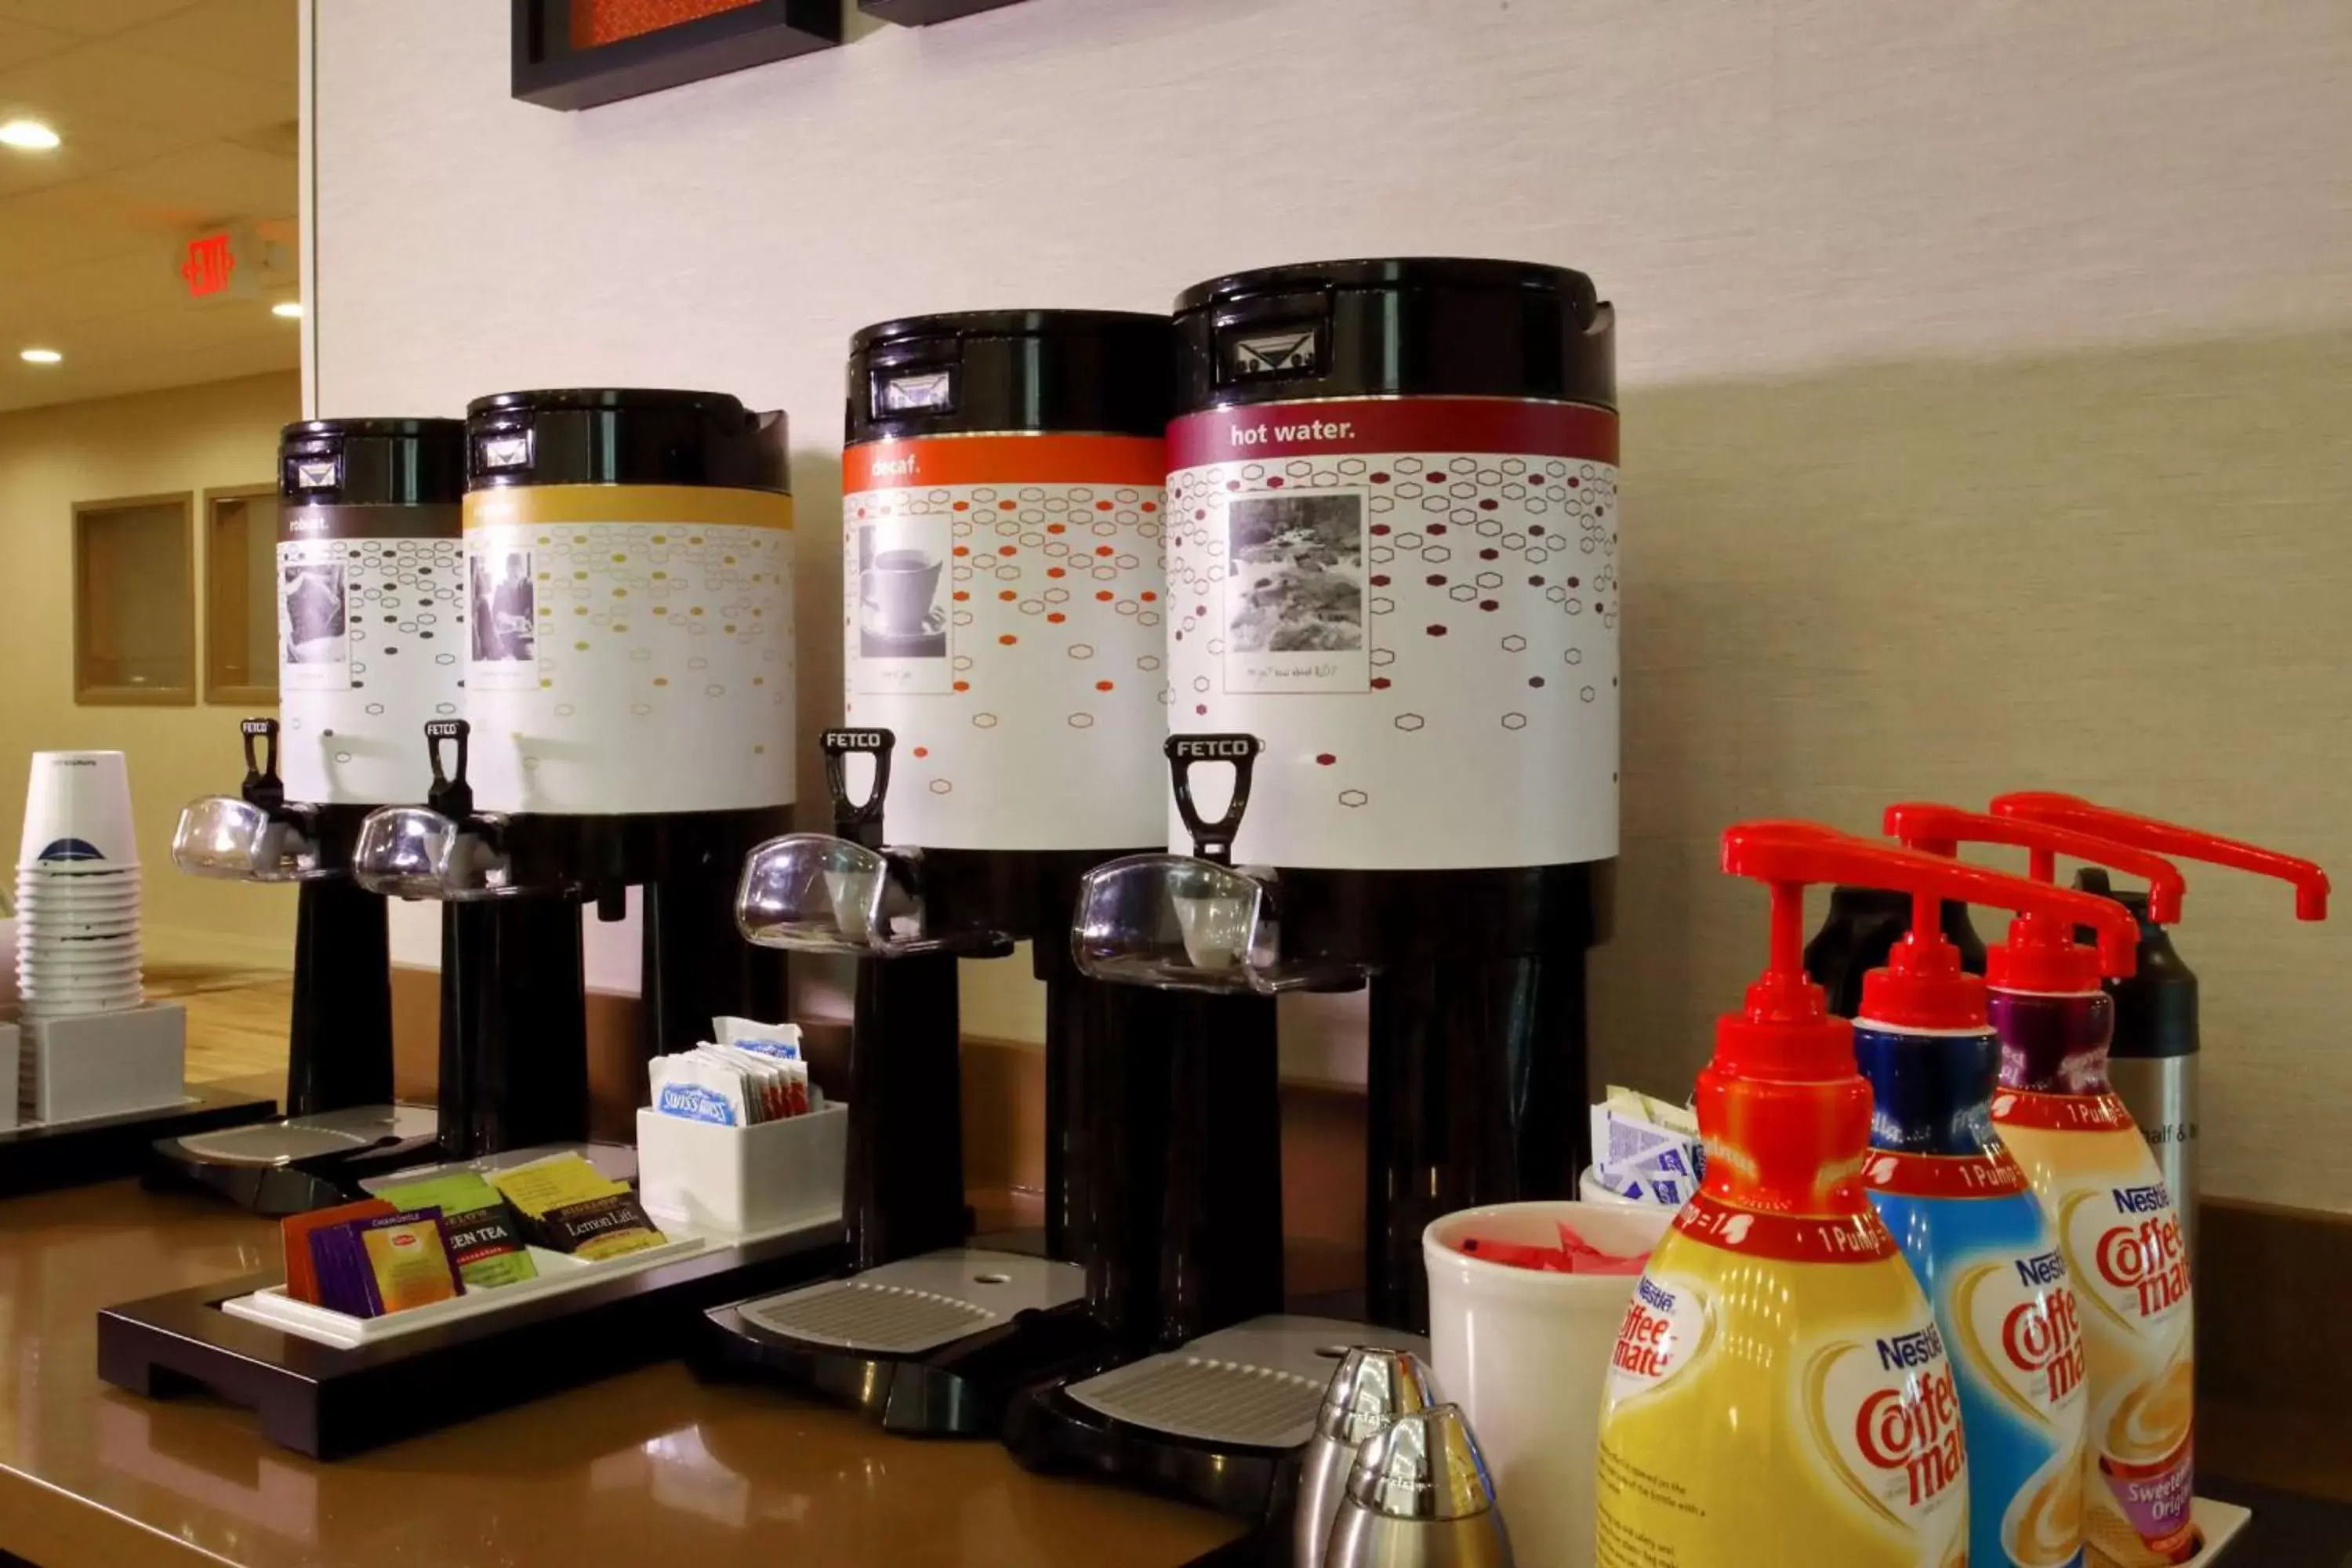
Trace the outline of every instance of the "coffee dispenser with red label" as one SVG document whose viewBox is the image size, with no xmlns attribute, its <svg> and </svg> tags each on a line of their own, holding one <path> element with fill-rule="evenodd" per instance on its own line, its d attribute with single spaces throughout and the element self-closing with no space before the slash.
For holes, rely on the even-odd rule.
<svg viewBox="0 0 2352 1568">
<path fill-rule="evenodd" d="M 1157 1260 L 1158 1184 L 1132 1152 L 1160 1143 L 1161 1033 L 1153 999 L 1079 974 L 1066 938 L 1079 877 L 1096 864 L 1158 842 L 1164 830 L 1156 749 L 1166 710 L 1163 450 L 1169 382 L 1167 320 L 1107 311 L 981 311 L 896 321 L 864 329 L 851 342 L 844 507 L 845 727 L 824 737 L 836 831 L 793 835 L 760 847 L 744 871 L 743 932 L 760 944 L 856 956 L 846 1205 L 852 1271 L 841 1279 L 713 1310 L 709 1358 L 814 1386 L 906 1431 L 984 1433 L 1011 1389 L 1147 1332 Z M 1046 1224 L 1042 1252 L 1001 1236 L 971 1240 L 962 1189 L 957 961 L 1003 955 L 1025 938 L 1046 994 Z"/>
</svg>

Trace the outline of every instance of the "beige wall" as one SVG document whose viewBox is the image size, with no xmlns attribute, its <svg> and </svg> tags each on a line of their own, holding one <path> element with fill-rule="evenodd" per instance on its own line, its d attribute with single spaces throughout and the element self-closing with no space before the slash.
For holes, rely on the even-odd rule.
<svg viewBox="0 0 2352 1568">
<path fill-rule="evenodd" d="M 73 695 L 71 507 L 76 501 L 180 491 L 202 491 L 271 481 L 279 426 L 299 416 L 299 377 L 289 371 L 162 392 L 0 414 L 0 579 L 14 595 L 0 630 L 0 755 L 15 772 L 0 779 L 0 828 L 12 853 L 21 827 L 25 759 L 35 750 L 100 748 L 127 752 L 145 889 L 144 943 L 152 959 L 280 966 L 289 965 L 294 904 L 290 890 L 207 882 L 173 872 L 168 860 L 170 836 L 181 805 L 195 795 L 234 789 L 242 775 L 236 724 L 245 709 L 201 704 L 179 708 L 78 706 Z M 201 551 L 195 589 L 202 604 Z"/>
<path fill-rule="evenodd" d="M 470 0 L 414 0 L 402 6 L 316 6 L 315 403 L 326 414 L 443 410 L 499 387 L 615 381 L 715 386 L 794 413 L 801 510 L 803 723 L 837 712 L 837 414 L 846 334 L 894 313 L 1014 304 L 1160 308 L 1188 282 L 1237 267 L 1335 255 L 1448 251 L 1561 260 L 1590 269 L 1621 310 L 1626 497 L 1625 833 L 1618 939 L 1594 960 L 1597 1072 L 1679 1094 L 1762 953 L 1762 895 L 1714 871 L 1714 834 L 1734 817 L 1802 813 L 1867 829 L 1886 799 L 2072 787 L 2352 865 L 2341 780 L 2352 759 L 2352 668 L 2340 629 L 2352 569 L 2352 458 L 2341 433 L 2352 338 L 2352 14 L 2337 0 L 2219 8 L 2203 0 L 1630 5 L 1621 0 L 1035 0 L 938 29 L 862 29 L 844 49 L 572 116 L 509 99 L 504 11 Z M 2284 895 L 2217 874 L 2197 878 L 2181 949 L 2206 979 L 2210 1190 L 2352 1208 L 2350 924 L 2294 928 Z M 966 965 L 971 1026 L 1035 1037 L 1036 995 L 1020 966 Z M 1360 1075 L 1342 1005 L 1294 1022 L 1294 1070 Z"/>
</svg>

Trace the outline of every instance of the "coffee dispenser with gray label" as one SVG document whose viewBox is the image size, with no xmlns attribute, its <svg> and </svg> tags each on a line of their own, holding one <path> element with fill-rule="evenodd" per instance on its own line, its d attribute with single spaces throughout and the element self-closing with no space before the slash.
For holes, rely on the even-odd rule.
<svg viewBox="0 0 2352 1568">
<path fill-rule="evenodd" d="M 456 714 L 463 696 L 462 421 L 359 417 L 300 422 L 284 428 L 278 453 L 278 517 L 274 574 L 281 717 L 247 719 L 241 726 L 247 772 L 240 793 L 192 802 L 174 833 L 174 863 L 193 874 L 257 882 L 296 882 L 299 892 L 285 1121 L 165 1141 L 156 1146 L 155 1176 L 209 1188 L 266 1213 L 284 1214 L 337 1202 L 358 1176 L 434 1154 L 436 1126 L 433 1109 L 395 1105 L 385 900 L 353 879 L 352 858 L 362 824 L 373 808 L 414 795 L 420 774 L 416 738 L 425 721 Z"/>
</svg>

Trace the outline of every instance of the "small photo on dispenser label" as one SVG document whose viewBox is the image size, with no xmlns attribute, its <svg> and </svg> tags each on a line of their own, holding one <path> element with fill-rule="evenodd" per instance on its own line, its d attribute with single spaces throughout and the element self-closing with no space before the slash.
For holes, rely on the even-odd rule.
<svg viewBox="0 0 2352 1568">
<path fill-rule="evenodd" d="M 340 689 L 347 683 L 350 657 L 346 567 L 333 563 L 281 563 L 278 574 L 278 628 L 286 682 L 298 689 Z"/>
<path fill-rule="evenodd" d="M 535 683 L 537 668 L 536 609 L 531 552 L 517 550 L 505 552 L 487 551 L 472 554 L 468 562 L 468 602 L 472 664 L 483 675 L 528 672 Z"/>
<path fill-rule="evenodd" d="M 1223 668 L 1227 690 L 1239 692 L 1364 690 L 1369 689 L 1364 492 L 1352 490 L 1236 496 L 1227 505 L 1226 640 Z"/>
<path fill-rule="evenodd" d="M 857 689 L 867 692 L 937 693 L 950 690 L 949 589 L 951 523 L 946 514 L 898 515 L 858 526 L 854 532 L 857 563 L 856 603 L 852 607 L 858 636 Z"/>
</svg>

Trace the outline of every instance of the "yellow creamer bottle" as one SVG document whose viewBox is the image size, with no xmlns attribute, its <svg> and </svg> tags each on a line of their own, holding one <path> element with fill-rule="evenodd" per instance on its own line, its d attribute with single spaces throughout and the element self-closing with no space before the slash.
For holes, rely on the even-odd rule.
<svg viewBox="0 0 2352 1568">
<path fill-rule="evenodd" d="M 1724 834 L 1723 869 L 1768 882 L 1772 896 L 1769 967 L 1748 993 L 1744 1013 L 1718 1020 L 1715 1058 L 1698 1079 L 1697 1112 L 1708 1155 L 1706 1185 L 1680 1213 L 1637 1284 L 1615 1345 L 1601 1420 L 1596 1560 L 1601 1568 L 1957 1568 L 1968 1562 L 1969 1505 L 1965 1440 L 1953 1368 L 1925 1294 L 1864 1190 L 1873 1099 L 1857 1070 L 1851 1024 L 1832 1016 L 1802 970 L 1802 887 L 1821 881 L 1889 888 L 1928 897 L 2004 902 L 2012 879 L 1940 858 L 1892 848 L 1804 823 L 1738 825 Z"/>
</svg>

